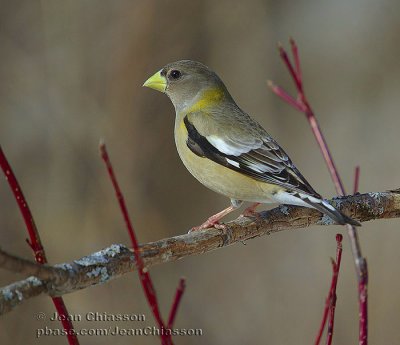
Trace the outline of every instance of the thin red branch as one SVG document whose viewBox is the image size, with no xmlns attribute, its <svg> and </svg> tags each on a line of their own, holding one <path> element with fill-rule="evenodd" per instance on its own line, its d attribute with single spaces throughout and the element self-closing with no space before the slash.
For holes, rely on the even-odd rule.
<svg viewBox="0 0 400 345">
<path fill-rule="evenodd" d="M 367 310 L 368 304 L 368 300 L 367 287 L 368 281 L 367 277 L 364 277 L 361 283 L 359 283 L 359 297 L 360 301 L 359 312 L 359 322 L 360 326 L 359 335 L 359 344 L 362 345 L 366 345 L 368 342 L 368 327 L 367 329 L 368 321 L 368 308 Z M 366 261 L 364 264 L 366 265 Z"/>
<path fill-rule="evenodd" d="M 342 241 L 343 237 L 341 234 L 337 234 L 336 237 L 337 244 L 336 255 L 336 262 L 333 266 L 332 288 L 330 292 L 330 304 L 329 309 L 330 309 L 328 325 L 327 338 L 326 344 L 331 345 L 333 336 L 334 323 L 334 319 L 336 306 L 337 297 L 336 292 L 338 277 L 341 263 L 342 251 Z"/>
<path fill-rule="evenodd" d="M 46 264 L 47 260 L 44 249 L 41 242 L 40 236 L 34 221 L 31 211 L 16 177 L 0 145 L 0 165 L 20 210 L 20 212 L 23 218 L 30 238 L 27 242 L 33 251 L 36 262 L 40 264 Z M 74 333 L 74 329 L 71 320 L 67 317 L 69 314 L 62 297 L 54 297 L 52 300 L 57 312 L 61 317 L 61 322 L 66 333 L 68 341 L 70 345 L 79 345 L 79 341 Z"/>
<path fill-rule="evenodd" d="M 296 85 L 298 91 L 298 95 L 297 99 L 289 95 L 287 91 L 271 82 L 267 83 L 274 93 L 287 103 L 297 110 L 305 114 L 307 118 L 322 154 L 325 160 L 327 165 L 336 190 L 339 195 L 345 195 L 343 184 L 341 180 L 326 141 L 315 117 L 312 109 L 307 100 L 303 91 L 303 87 L 302 80 L 297 76 L 293 66 L 290 61 L 286 52 L 281 45 L 279 46 L 280 54 L 292 77 Z M 296 47 L 292 52 L 296 53 L 295 60 L 299 62 L 298 49 L 293 40 L 294 47 Z M 300 64 L 298 68 L 300 69 Z"/>
<path fill-rule="evenodd" d="M 105 144 L 101 142 L 100 147 L 101 157 L 106 165 L 108 173 L 113 185 L 127 228 L 131 241 L 134 250 L 134 254 L 138 269 L 140 280 L 148 302 L 158 325 L 161 330 L 166 329 L 165 324 L 161 316 L 160 310 L 154 286 L 149 273 L 143 264 L 139 250 L 139 246 L 135 232 L 131 222 L 124 198 L 114 173 L 113 169 Z M 181 279 L 170 313 L 170 319 L 173 323 L 177 310 L 180 301 L 184 290 L 184 280 Z M 165 332 L 161 331 L 160 337 L 163 345 L 167 345 L 172 344 L 172 340 L 170 332 Z"/>
<path fill-rule="evenodd" d="M 368 322 L 368 311 L 367 307 L 368 297 L 367 291 L 368 277 L 367 264 L 365 260 L 360 264 L 365 265 L 365 270 L 364 268 L 365 275 L 362 276 L 359 282 L 359 286 L 358 287 L 360 303 L 359 308 L 359 321 L 360 325 L 359 342 L 360 345 L 367 344 L 368 338 L 367 328 Z M 358 192 L 359 188 L 360 171 L 360 167 L 356 166 L 355 170 L 354 183 L 354 194 Z"/>
<path fill-rule="evenodd" d="M 298 51 L 298 48 L 293 38 L 290 38 L 290 42 L 292 50 L 292 55 L 294 56 L 295 62 L 296 75 L 301 82 L 302 79 L 302 75 L 301 71 L 300 62 Z M 302 87 L 302 83 L 300 83 L 301 88 Z"/>
<path fill-rule="evenodd" d="M 360 171 L 360 166 L 357 165 L 355 168 L 354 181 L 353 195 L 354 194 L 355 194 L 359 191 L 359 187 Z"/>
<path fill-rule="evenodd" d="M 327 322 L 329 310 L 330 300 L 330 295 L 332 287 L 332 280 L 328 296 L 326 299 L 325 304 L 324 311 L 320 326 L 314 343 L 315 345 L 319 345 Z M 332 265 L 334 265 L 334 262 L 332 262 Z"/>
<path fill-rule="evenodd" d="M 327 165 L 337 193 L 339 195 L 344 195 L 346 194 L 344 189 L 343 184 L 339 175 L 331 154 L 326 141 L 322 133 L 319 125 L 310 106 L 306 102 L 305 106 L 307 110 L 305 113 L 317 142 L 319 146 L 321 152 Z"/>
<path fill-rule="evenodd" d="M 328 295 L 326 299 L 323 316 L 321 322 L 314 345 L 319 345 L 329 316 L 328 331 L 329 343 L 327 337 L 327 344 L 331 343 L 333 333 L 334 321 L 334 316 L 336 304 L 336 290 L 341 261 L 342 251 L 342 241 L 343 237 L 341 234 L 337 234 L 336 237 L 337 246 L 336 251 L 336 263 L 332 258 L 332 267 L 333 271 L 332 276 L 331 283 Z"/>
<path fill-rule="evenodd" d="M 299 90 L 302 89 L 302 82 L 298 75 L 297 75 L 296 71 L 291 63 L 287 53 L 281 44 L 279 42 L 278 47 L 281 58 L 285 64 L 288 69 L 291 76 L 296 86 Z"/>
<path fill-rule="evenodd" d="M 178 285 L 173 302 L 173 303 L 170 310 L 167 327 L 169 329 L 171 329 L 174 323 L 178 308 L 182 297 L 186 287 L 184 278 L 181 278 Z"/>
<path fill-rule="evenodd" d="M 287 103 L 299 111 L 303 112 L 307 110 L 295 99 L 290 95 L 282 88 L 279 86 L 275 85 L 272 81 L 268 81 L 267 83 L 268 85 L 274 93 L 280 97 Z"/>
<path fill-rule="evenodd" d="M 71 320 L 70 320 L 68 311 L 64 301 L 62 297 L 52 297 L 52 300 L 58 314 L 61 318 L 61 322 L 66 333 L 67 338 L 70 345 L 79 345 L 79 341 L 75 333 L 73 325 Z"/>
<path fill-rule="evenodd" d="M 326 141 L 323 135 L 313 111 L 305 95 L 303 85 L 300 66 L 300 60 L 297 46 L 293 38 L 291 41 L 292 52 L 296 67 L 294 68 L 284 48 L 280 44 L 279 52 L 282 59 L 294 81 L 297 91 L 297 104 L 293 106 L 293 102 L 287 99 L 295 99 L 289 96 L 287 92 L 281 88 L 276 87 L 272 88 L 273 92 L 294 108 L 301 111 L 305 114 L 328 167 L 332 179 L 335 185 L 336 190 L 339 195 L 345 195 L 345 190 L 334 162 Z M 359 324 L 359 345 L 367 345 L 367 330 L 368 332 L 367 315 L 367 293 L 368 273 L 366 260 L 362 255 L 358 237 L 358 233 L 355 227 L 348 225 L 347 228 L 356 268 L 359 288 L 359 311 L 360 315 Z"/>
<path fill-rule="evenodd" d="M 101 142 L 100 147 L 101 157 L 106 165 L 108 173 L 112 183 L 127 229 L 134 250 L 134 254 L 138 269 L 139 277 L 148 302 L 160 329 L 165 329 L 165 326 L 161 316 L 155 291 L 149 272 L 144 267 L 139 251 L 139 245 L 129 215 L 123 196 L 115 175 L 113 169 L 105 144 Z M 161 331 L 161 339 L 163 343 L 167 344 L 170 338 Z"/>
<path fill-rule="evenodd" d="M 42 264 L 47 263 L 47 261 L 38 231 L 36 226 L 32 215 L 30 209 L 14 173 L 1 147 L 0 148 L 0 164 L 4 174 L 16 201 L 18 205 L 22 216 L 26 226 L 30 239 L 28 242 L 32 250 L 33 250 L 36 262 Z"/>
</svg>

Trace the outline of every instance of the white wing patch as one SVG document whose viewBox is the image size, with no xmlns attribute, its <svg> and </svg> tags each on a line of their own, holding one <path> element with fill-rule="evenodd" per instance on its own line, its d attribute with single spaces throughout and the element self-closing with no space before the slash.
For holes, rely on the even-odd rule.
<svg viewBox="0 0 400 345">
<path fill-rule="evenodd" d="M 230 159 L 226 158 L 227 162 L 232 165 L 238 168 L 240 167 L 240 164 L 237 162 Z"/>
<path fill-rule="evenodd" d="M 248 144 L 230 141 L 228 141 L 216 136 L 212 135 L 210 136 L 206 136 L 206 138 L 210 144 L 211 144 L 221 152 L 227 155 L 239 156 L 242 154 L 261 147 L 263 143 L 262 143 L 261 139 L 259 143 Z"/>
<path fill-rule="evenodd" d="M 267 166 L 260 164 L 248 162 L 246 162 L 246 166 L 252 170 L 259 173 L 264 173 L 270 170 Z"/>
<path fill-rule="evenodd" d="M 215 148 L 220 152 L 226 155 L 238 157 L 251 151 L 262 147 L 263 143 L 261 140 L 255 139 L 252 143 L 248 143 L 238 142 L 227 139 L 225 140 L 220 137 L 215 136 L 211 135 L 206 137 L 207 141 Z M 231 159 L 226 158 L 227 162 L 236 168 L 240 168 L 241 164 L 254 172 L 262 174 L 267 173 L 274 173 L 279 174 L 283 168 L 279 167 L 274 167 L 269 164 L 261 162 L 258 162 L 250 157 L 245 157 L 241 156 L 241 163 Z M 278 176 L 277 177 L 279 179 L 283 179 Z M 277 162 L 279 159 L 277 156 Z"/>
</svg>

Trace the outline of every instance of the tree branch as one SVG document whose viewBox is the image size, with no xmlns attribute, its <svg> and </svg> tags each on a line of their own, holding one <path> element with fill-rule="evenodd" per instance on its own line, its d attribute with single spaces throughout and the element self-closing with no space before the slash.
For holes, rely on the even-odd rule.
<svg viewBox="0 0 400 345">
<path fill-rule="evenodd" d="M 259 218 L 240 217 L 226 224 L 227 229 L 208 229 L 144 244 L 140 246 L 140 255 L 146 268 L 163 263 L 176 261 L 187 256 L 205 253 L 209 251 L 280 231 L 300 229 L 313 225 L 330 225 L 334 224 L 330 218 L 313 209 L 294 206 L 282 205 L 272 210 L 261 212 Z M 14 283 L 0 289 L 0 315 L 10 311 L 25 300 L 41 294 L 46 294 L 52 296 L 59 296 L 95 285 L 101 284 L 127 273 L 136 270 L 136 263 L 133 251 L 122 245 L 114 245 L 70 263 L 55 265 L 55 273 L 53 277 L 50 269 L 45 271 L 53 279 L 41 280 L 33 276 Z M 375 193 L 357 194 L 350 196 L 334 198 L 330 203 L 347 215 L 362 222 L 377 219 L 400 218 L 400 189 L 391 191 Z M 10 258 L 0 260 L 0 267 L 28 274 L 38 274 L 35 267 L 36 263 L 30 262 L 21 270 L 4 263 Z M 63 269 L 66 273 L 60 274 L 59 269 Z"/>
<path fill-rule="evenodd" d="M 69 277 L 65 270 L 47 265 L 38 264 L 29 260 L 15 256 L 4 251 L 0 247 L 0 267 L 15 273 L 19 273 L 30 276 L 31 275 L 42 280 L 54 280 L 55 282 L 66 281 Z"/>
</svg>

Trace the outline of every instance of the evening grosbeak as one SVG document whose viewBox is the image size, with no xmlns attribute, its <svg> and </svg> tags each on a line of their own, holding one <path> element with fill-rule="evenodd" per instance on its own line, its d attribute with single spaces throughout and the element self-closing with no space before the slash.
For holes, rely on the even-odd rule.
<svg viewBox="0 0 400 345">
<path fill-rule="evenodd" d="M 311 186 L 294 165 L 286 153 L 272 137 L 254 120 L 237 105 L 221 80 L 213 71 L 199 62 L 188 60 L 183 60 L 168 64 L 148 79 L 143 86 L 163 92 L 170 98 L 176 110 L 175 127 L 175 142 L 180 157 L 190 173 L 209 189 L 231 198 L 231 205 L 222 211 L 212 216 L 200 226 L 193 228 L 195 230 L 218 226 L 220 219 L 242 205 L 243 201 L 249 201 L 255 203 L 244 211 L 244 215 L 255 215 L 255 208 L 261 203 L 283 203 L 314 208 L 327 215 L 340 225 L 348 224 L 359 226 L 358 222 L 341 213 L 319 195 Z"/>
</svg>

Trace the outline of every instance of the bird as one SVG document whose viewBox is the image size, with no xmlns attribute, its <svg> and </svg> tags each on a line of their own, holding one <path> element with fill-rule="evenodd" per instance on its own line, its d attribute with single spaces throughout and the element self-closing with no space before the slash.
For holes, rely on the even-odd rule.
<svg viewBox="0 0 400 345">
<path fill-rule="evenodd" d="M 185 166 L 194 177 L 206 187 L 229 198 L 231 202 L 227 208 L 210 217 L 200 225 L 192 228 L 192 231 L 225 226 L 219 222 L 225 216 L 242 206 L 243 202 L 252 202 L 251 206 L 245 209 L 242 216 L 257 216 L 256 208 L 261 204 L 277 203 L 303 206 L 316 209 L 329 217 L 338 224 L 360 226 L 361 224 L 339 211 L 312 188 L 283 149 L 258 122 L 252 118 L 237 105 L 223 82 L 215 72 L 200 62 L 189 60 L 180 60 L 166 65 L 145 81 L 143 86 L 165 93 L 171 101 L 176 112 L 174 131 L 175 141 L 178 153 Z"/>
</svg>

